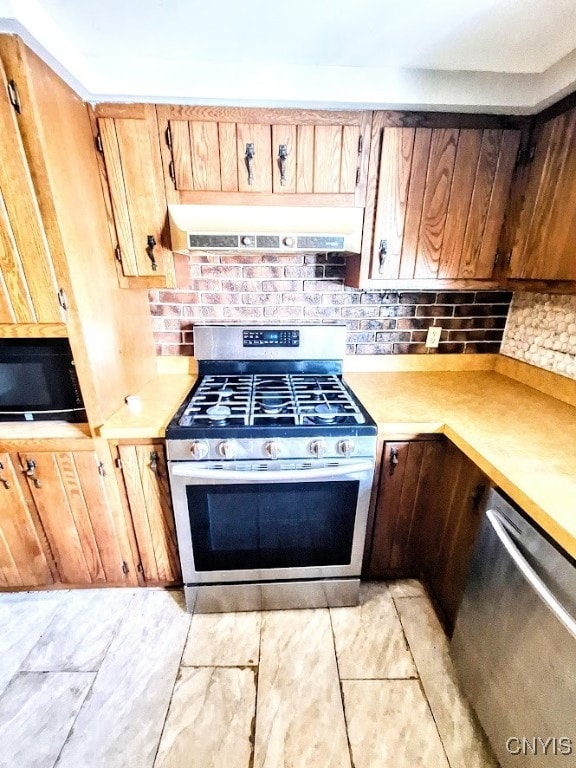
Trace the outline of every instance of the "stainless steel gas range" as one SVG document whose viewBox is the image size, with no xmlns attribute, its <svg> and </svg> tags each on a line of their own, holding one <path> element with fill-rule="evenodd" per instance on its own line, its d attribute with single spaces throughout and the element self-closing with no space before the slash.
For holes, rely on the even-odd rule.
<svg viewBox="0 0 576 768">
<path fill-rule="evenodd" d="M 207 612 L 352 605 L 357 603 L 376 447 L 376 425 L 342 378 L 342 359 L 345 348 L 345 325 L 255 326 L 210 326 L 195 327 L 195 351 L 199 364 L 199 380 L 166 429 L 169 473 L 188 610 Z"/>
</svg>

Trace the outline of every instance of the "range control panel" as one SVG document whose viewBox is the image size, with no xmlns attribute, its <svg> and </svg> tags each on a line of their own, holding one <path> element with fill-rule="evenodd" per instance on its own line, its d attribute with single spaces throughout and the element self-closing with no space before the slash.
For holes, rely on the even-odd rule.
<svg viewBox="0 0 576 768">
<path fill-rule="evenodd" d="M 243 347 L 298 347 L 300 343 L 300 332 L 297 330 L 286 329 L 278 330 L 270 330 L 252 329 L 243 331 Z"/>
</svg>

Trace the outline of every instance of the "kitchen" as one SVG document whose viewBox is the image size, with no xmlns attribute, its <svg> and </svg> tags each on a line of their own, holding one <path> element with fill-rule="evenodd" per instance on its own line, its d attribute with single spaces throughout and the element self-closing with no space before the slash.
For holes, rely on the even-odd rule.
<svg viewBox="0 0 576 768">
<path fill-rule="evenodd" d="M 7 602 L 14 601 L 14 587 L 55 586 L 61 589 L 33 593 L 37 622 L 18 604 L 20 628 L 13 636 L 18 663 L 9 675 L 14 697 L 26 696 L 31 673 L 57 675 L 68 698 L 72 679 L 79 684 L 62 720 L 63 737 L 51 762 L 127 763 L 126 753 L 108 751 L 123 743 L 137 765 L 153 765 L 190 621 L 168 592 L 150 591 L 150 606 L 136 587 L 181 584 L 180 560 L 171 503 L 164 437 L 167 425 L 197 379 L 193 328 L 207 322 L 292 330 L 311 322 L 347 324 L 343 377 L 378 426 L 376 476 L 383 484 L 371 503 L 363 576 L 376 578 L 423 576 L 446 627 L 453 623 L 477 529 L 478 516 L 455 501 L 471 497 L 484 478 L 504 491 L 573 557 L 576 534 L 571 504 L 574 497 L 574 262 L 566 246 L 571 222 L 560 204 L 539 217 L 538 197 L 570 200 L 570 143 L 575 122 L 568 110 L 535 126 L 542 134 L 532 161 L 515 167 L 510 206 L 507 199 L 519 143 L 530 154 L 527 127 L 513 100 L 503 116 L 428 116 L 411 125 L 377 109 L 326 113 L 318 109 L 249 112 L 250 107 L 207 108 L 139 100 L 124 106 L 110 99 L 77 97 L 35 55 L 5 36 L 0 47 L 8 95 L 1 112 L 5 154 L 2 190 L 21 266 L 5 270 L 1 328 L 5 339 L 69 339 L 87 421 L 3 422 L 0 429 L 3 488 L 2 528 Z M 284 625 L 290 613 L 194 615 L 182 668 L 187 685 L 176 689 L 184 701 L 210 667 L 221 677 L 216 690 L 237 686 L 238 702 L 255 695 L 253 675 L 258 668 L 257 764 L 346 764 L 349 743 L 355 765 L 377 764 L 389 747 L 395 764 L 474 764 L 449 737 L 456 721 L 454 712 L 434 708 L 434 694 L 443 702 L 438 670 L 448 659 L 443 650 L 430 662 L 428 648 L 447 643 L 419 583 L 365 586 L 364 618 L 344 607 L 298 613 L 291 629 Z M 365 208 L 361 254 L 310 252 L 271 253 L 240 246 L 237 252 L 191 251 L 172 255 L 166 220 L 169 206 L 244 206 L 252 193 L 264 204 L 314 206 Z M 137 665 L 113 696 L 103 685 L 125 675 L 127 664 L 105 652 L 115 631 L 129 646 L 140 631 L 136 621 L 119 623 L 122 590 L 70 591 L 85 620 L 103 591 L 114 595 L 95 658 L 64 666 L 40 658 L 55 651 L 38 637 L 51 621 L 53 634 L 73 609 L 59 606 L 63 587 L 108 584 L 133 589 L 135 611 L 149 617 L 151 659 L 166 633 L 170 673 Z M 340 724 L 330 758 L 319 721 L 313 736 L 322 745 L 317 753 L 300 758 L 282 723 L 305 727 L 291 712 L 268 722 L 264 702 L 277 694 L 270 680 L 276 674 L 297 690 L 322 667 L 331 681 L 325 693 L 311 696 L 307 717 Z M 432 755 L 407 753 L 364 732 L 364 717 L 375 720 L 389 701 L 391 716 L 410 709 L 421 711 Z M 363 623 L 386 627 L 394 657 L 377 670 L 350 662 L 349 633 L 363 633 Z M 316 156 L 295 173 L 287 156 L 285 186 L 276 146 L 303 147 L 312 131 Z M 297 639 L 311 636 L 332 652 L 301 667 L 302 679 L 289 673 L 303 663 Z M 224 143 L 235 129 L 236 190 L 225 188 Z M 157 715 L 148 740 L 128 731 L 130 710 L 147 723 L 149 698 Z M 426 514 L 426 485 L 440 489 L 445 476 L 462 478 L 459 490 L 437 491 L 437 508 Z M 214 649 L 231 632 L 224 661 L 201 654 L 203 626 Z M 526 112 L 539 112 L 569 91 L 537 98 L 536 89 L 526 97 Z M 340 172 L 335 179 L 326 169 L 325 143 L 336 138 Z M 190 152 L 194 138 L 220 158 L 217 190 L 215 165 Z M 421 180 L 423 158 L 432 170 L 446 162 L 453 183 L 443 187 L 446 171 Z M 270 179 L 260 177 L 263 134 L 270 143 Z M 250 754 L 251 707 L 236 743 Z M 365 677 L 384 681 L 363 711 Z M 524 241 L 515 240 L 518 194 L 528 188 L 520 226 Z M 413 221 L 437 217 L 440 204 L 446 221 L 441 232 Z M 268 191 L 250 190 L 246 145 L 254 144 L 253 182 Z M 425 346 L 430 326 L 441 328 L 438 355 Z M 15 29 L 30 43 L 43 16 Z M 249 649 L 233 655 L 241 632 L 246 625 Z M 310 187 L 304 172 L 312 163 L 321 187 Z M 473 177 L 465 160 L 474 157 L 486 176 Z M 177 702 L 166 738 L 179 730 Z M 339 679 L 349 699 L 344 725 Z M 294 636 L 294 645 L 274 651 L 283 636 Z M 217 731 L 209 704 L 204 729 Z M 67 737 L 85 723 L 85 739 Z M 98 711 L 106 725 L 89 731 Z M 482 742 L 472 728 L 468 736 L 480 751 Z M 46 268 L 33 270 L 28 253 Z M 431 709 L 415 683 L 419 676 Z M 417 644 L 429 626 L 428 644 Z M 556 173 L 540 176 L 549 163 Z M 394 518 L 377 513 L 396 508 Z M 391 183 L 405 172 L 405 184 Z"/>
</svg>

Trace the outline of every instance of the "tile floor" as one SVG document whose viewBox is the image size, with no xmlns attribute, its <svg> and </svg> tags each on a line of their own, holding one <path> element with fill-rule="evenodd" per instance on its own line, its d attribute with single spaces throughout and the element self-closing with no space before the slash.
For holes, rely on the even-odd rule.
<svg viewBox="0 0 576 768">
<path fill-rule="evenodd" d="M 494 768 L 495 762 L 458 689 L 448 654 L 447 642 L 421 585 L 412 581 L 362 585 L 361 605 L 351 608 L 189 616 L 183 609 L 181 592 L 156 590 L 94 590 L 0 594 L 0 768 L 281 768 Z"/>
</svg>

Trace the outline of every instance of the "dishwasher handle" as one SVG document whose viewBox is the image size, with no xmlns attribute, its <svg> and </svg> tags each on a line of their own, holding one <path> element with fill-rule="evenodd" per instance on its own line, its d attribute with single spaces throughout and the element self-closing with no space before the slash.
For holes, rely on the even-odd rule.
<svg viewBox="0 0 576 768">
<path fill-rule="evenodd" d="M 553 594 L 523 556 L 507 532 L 503 524 L 503 519 L 496 509 L 489 509 L 486 513 L 489 522 L 498 538 L 515 564 L 526 580 L 557 619 L 572 636 L 576 638 L 576 621 Z"/>
</svg>

